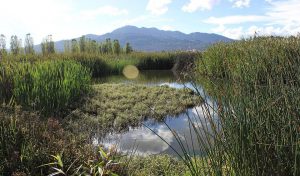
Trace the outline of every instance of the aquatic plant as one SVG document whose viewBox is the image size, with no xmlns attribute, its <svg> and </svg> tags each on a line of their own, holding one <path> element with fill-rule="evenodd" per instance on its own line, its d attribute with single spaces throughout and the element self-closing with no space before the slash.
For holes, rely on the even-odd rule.
<svg viewBox="0 0 300 176">
<path fill-rule="evenodd" d="M 51 170 L 53 171 L 48 174 L 52 176 L 59 175 L 74 176 L 81 175 L 102 176 L 118 176 L 117 172 L 121 172 L 121 163 L 119 162 L 120 158 L 118 156 L 116 152 L 113 148 L 106 152 L 100 147 L 98 149 L 98 155 L 93 160 L 89 160 L 78 166 L 73 166 L 76 162 L 76 160 L 68 166 L 64 165 L 64 163 L 60 154 L 55 155 L 52 155 L 54 162 L 49 163 L 41 166 L 41 167 L 46 166 L 51 166 Z M 71 167 L 76 167 L 74 168 Z"/>
<path fill-rule="evenodd" d="M 174 70 L 179 72 L 183 69 L 185 65 L 189 65 L 192 64 L 199 54 L 198 52 L 181 52 L 154 52 L 150 53 L 142 52 L 135 52 L 128 54 L 122 54 L 118 55 L 110 54 L 105 54 L 73 53 L 59 53 L 48 55 L 41 55 L 37 53 L 30 55 L 8 55 L 3 59 L 8 62 L 12 61 L 16 61 L 35 62 L 39 61 L 56 60 L 70 60 L 78 62 L 83 66 L 88 68 L 92 73 L 92 77 L 102 77 L 107 75 L 118 74 L 122 74 L 123 69 L 125 66 L 132 65 L 136 66 L 140 70 L 169 70 L 173 68 Z"/>
<path fill-rule="evenodd" d="M 5 88 L 0 91 L 1 96 L 0 100 L 6 102 L 12 99 L 18 104 L 22 105 L 25 107 L 29 107 L 35 110 L 39 110 L 46 113 L 54 113 L 64 109 L 73 102 L 79 100 L 83 94 L 84 94 L 89 90 L 90 78 L 90 71 L 74 61 L 58 60 L 50 61 L 36 62 L 33 63 L 27 62 L 16 63 L 18 62 L 5 63 L 0 67 L 1 71 L 0 78 L 0 86 Z"/>
<path fill-rule="evenodd" d="M 299 69 L 300 51 L 299 47 L 300 41 L 298 37 L 262 37 L 258 38 L 252 38 L 227 44 L 218 44 L 205 51 L 202 58 L 198 63 L 194 79 L 195 80 L 204 75 L 208 78 L 205 85 L 210 97 L 199 93 L 205 101 L 201 106 L 201 111 L 197 113 L 198 123 L 190 123 L 191 135 L 187 137 L 194 139 L 193 146 L 186 145 L 180 136 L 173 132 L 174 136 L 181 147 L 182 154 L 175 150 L 193 175 L 299 175 L 300 152 L 300 134 L 299 127 L 300 121 L 299 117 L 300 111 L 299 107 L 300 101 L 300 78 Z M 194 146 L 199 146 L 206 155 L 201 160 L 200 164 L 194 161 L 195 156 Z M 209 102 L 211 96 L 213 103 Z"/>
<path fill-rule="evenodd" d="M 197 74 L 205 75 L 216 78 L 225 78 L 233 80 L 259 84 L 269 84 L 266 82 L 272 82 L 272 84 L 284 84 L 288 82 L 292 82 L 297 79 L 297 77 L 300 73 L 299 67 L 300 63 L 300 38 L 292 36 L 290 37 L 254 37 L 230 43 L 218 43 L 207 49 L 203 54 L 202 59 L 197 60 Z"/>
</svg>

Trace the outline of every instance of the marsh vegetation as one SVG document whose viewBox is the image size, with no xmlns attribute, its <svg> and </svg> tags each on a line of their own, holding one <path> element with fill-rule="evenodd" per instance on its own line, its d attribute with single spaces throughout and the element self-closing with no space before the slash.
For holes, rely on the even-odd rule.
<svg viewBox="0 0 300 176">
<path fill-rule="evenodd" d="M 46 52 L 42 55 L 33 53 L 28 47 L 25 54 L 20 54 L 17 50 L 11 54 L 2 52 L 0 66 L 0 100 L 2 104 L 0 114 L 1 121 L 0 134 L 0 173 L 4 175 L 45 175 L 56 172 L 61 175 L 78 175 L 82 174 L 101 175 L 171 175 L 300 175 L 300 137 L 299 133 L 300 121 L 300 71 L 300 37 L 254 37 L 230 43 L 220 43 L 212 46 L 202 53 L 192 52 L 153 53 L 123 52 L 114 51 L 105 53 L 79 49 L 63 53 Z M 96 146 L 93 142 L 94 136 L 110 131 L 125 132 L 130 127 L 140 127 L 146 119 L 156 119 L 169 130 L 174 142 L 178 143 L 180 147 L 175 149 L 170 142 L 156 130 L 150 127 L 149 131 L 161 136 L 161 140 L 171 147 L 178 156 L 160 155 L 142 157 L 133 155 L 135 149 L 125 155 L 115 147 L 108 148 Z M 138 70 L 172 70 L 183 77 L 189 88 L 175 89 L 168 86 L 180 81 L 164 77 L 155 84 L 147 79 L 150 75 L 138 73 L 139 85 L 130 80 L 122 81 L 116 77 L 110 83 L 106 75 L 123 74 L 124 67 L 130 65 Z M 187 112 L 186 122 L 189 126 L 189 132 L 183 135 L 170 128 L 164 120 L 168 115 L 175 115 L 183 112 Z M 191 116 L 186 109 L 195 107 L 193 111 L 195 116 Z M 167 81 L 166 86 L 160 86 Z M 187 144 L 187 138 L 192 142 Z M 198 149 L 202 151 L 199 156 Z M 97 80 L 90 80 L 101 77 Z"/>
</svg>

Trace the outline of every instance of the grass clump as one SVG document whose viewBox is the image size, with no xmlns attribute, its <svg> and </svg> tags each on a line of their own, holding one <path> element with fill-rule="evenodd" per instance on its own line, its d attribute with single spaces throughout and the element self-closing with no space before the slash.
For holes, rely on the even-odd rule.
<svg viewBox="0 0 300 176">
<path fill-rule="evenodd" d="M 226 93 L 226 99 L 220 98 L 220 103 L 222 103 L 222 108 L 219 109 L 219 114 L 222 120 L 222 125 L 224 138 L 221 145 L 227 149 L 225 151 L 231 162 L 232 167 L 239 173 L 243 175 L 298 175 L 300 172 L 299 167 L 300 159 L 299 148 L 300 135 L 299 127 L 300 121 L 299 117 L 300 111 L 299 107 L 300 101 L 300 90 L 298 86 L 296 87 L 289 85 L 270 85 L 265 86 L 250 85 L 240 87 L 233 96 L 232 91 Z"/>
<path fill-rule="evenodd" d="M 216 78 L 225 78 L 237 81 L 244 81 L 261 84 L 265 84 L 268 82 L 272 82 L 273 84 L 291 82 L 295 80 L 300 73 L 299 69 L 300 63 L 300 37 L 255 37 L 230 43 L 220 43 L 208 48 L 203 54 L 203 58 L 198 61 L 197 66 L 197 74 L 206 75 Z"/>
<path fill-rule="evenodd" d="M 118 130 L 126 129 L 129 126 L 136 126 L 140 124 L 140 122 L 146 118 L 154 118 L 161 121 L 165 116 L 178 114 L 184 112 L 186 108 L 192 107 L 200 103 L 199 97 L 190 89 L 176 89 L 165 86 L 149 87 L 141 85 L 111 84 L 100 84 L 92 86 L 94 91 L 91 96 L 80 109 L 74 111 L 70 117 L 74 116 L 78 119 L 84 119 L 95 125 L 96 124 L 100 126 L 103 130 L 111 128 Z"/>
<path fill-rule="evenodd" d="M 74 61 L 49 61 L 37 62 L 32 63 L 28 62 L 13 62 L 1 64 L 2 73 L 0 73 L 0 86 L 5 86 L 5 89 L 1 90 L 0 93 L 4 95 L 1 100 L 5 102 L 12 99 L 18 104 L 48 114 L 58 112 L 67 108 L 71 103 L 80 99 L 81 95 L 85 94 L 89 90 L 90 78 L 89 70 Z"/>
<path fill-rule="evenodd" d="M 11 100 L 13 92 L 13 69 L 11 64 L 4 64 L 0 62 L 0 103 L 7 103 Z"/>
<path fill-rule="evenodd" d="M 300 77 L 299 71 L 300 51 L 299 47 L 300 41 L 298 37 L 290 37 L 286 38 L 280 37 L 257 37 L 248 39 L 227 44 L 218 44 L 210 48 L 203 54 L 203 58 L 198 64 L 198 68 L 197 72 L 207 76 L 208 80 L 205 84 L 207 91 L 214 100 L 213 108 L 211 104 L 205 103 L 208 108 L 212 108 L 212 113 L 203 114 L 208 119 L 213 118 L 212 114 L 217 114 L 219 119 L 217 124 L 208 121 L 210 126 L 216 127 L 212 132 L 213 145 L 204 149 L 207 151 L 210 162 L 213 163 L 212 173 L 225 174 L 223 170 L 224 163 L 228 163 L 227 165 L 232 175 L 299 175 L 300 152 L 300 134 L 299 127 L 300 121 L 299 117 L 300 111 L 299 107 L 300 101 Z M 200 145 L 204 146 L 206 142 L 200 141 Z M 222 81 L 213 78 L 222 78 Z"/>
</svg>

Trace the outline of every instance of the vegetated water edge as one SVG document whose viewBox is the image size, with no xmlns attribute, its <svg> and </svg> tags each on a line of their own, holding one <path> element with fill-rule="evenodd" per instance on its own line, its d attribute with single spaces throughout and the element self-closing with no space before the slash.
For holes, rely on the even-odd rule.
<svg viewBox="0 0 300 176">
<path fill-rule="evenodd" d="M 101 56 L 94 57 L 90 55 L 82 54 L 73 55 L 71 60 L 67 55 L 53 55 L 46 56 L 41 59 L 33 55 L 31 59 L 10 55 L 16 59 L 10 60 L 4 59 L 0 66 L 0 88 L 1 101 L 5 104 L 1 109 L 1 126 L 0 130 L 1 156 L 1 164 L 0 171 L 5 174 L 22 173 L 37 175 L 41 173 L 46 174 L 59 170 L 76 175 L 75 172 L 86 173 L 95 169 L 104 169 L 106 173 L 117 173 L 121 175 L 130 175 L 142 170 L 144 174 L 148 173 L 177 175 L 299 175 L 299 127 L 300 81 L 299 74 L 300 43 L 299 37 L 255 37 L 231 43 L 214 45 L 201 54 L 194 56 L 198 58 L 190 65 L 196 69 L 184 74 L 189 75 L 196 81 L 200 78 L 201 85 L 207 94 L 215 101 L 211 105 L 202 95 L 201 112 L 205 116 L 206 122 L 192 123 L 192 117 L 188 118 L 190 144 L 183 140 L 182 136 L 172 131 L 170 127 L 172 123 L 163 123 L 167 126 L 162 131 L 152 130 L 162 141 L 178 155 L 179 160 L 160 155 L 141 158 L 129 155 L 131 163 L 126 158 L 122 158 L 113 147 L 105 151 L 101 148 L 95 150 L 92 144 L 93 136 L 84 132 L 94 124 L 108 124 L 109 128 L 117 126 L 123 128 L 125 124 L 139 125 L 141 114 L 152 114 L 144 109 L 148 107 L 135 103 L 144 100 L 151 105 L 156 105 L 157 118 L 162 119 L 171 111 L 185 108 L 198 104 L 192 102 L 194 95 L 201 95 L 201 90 L 189 90 L 173 89 L 166 86 L 151 86 L 115 84 L 104 84 L 90 87 L 91 76 L 101 75 L 103 71 L 112 74 L 111 69 L 119 73 L 129 64 L 142 70 L 140 63 L 149 63 L 158 64 L 157 68 L 162 68 L 161 63 L 155 54 L 142 60 L 103 60 Z M 177 107 L 171 105 L 179 99 L 171 95 L 177 95 L 185 99 L 184 104 Z M 204 133 L 198 128 L 198 124 L 211 126 L 210 133 Z M 115 63 L 107 70 L 100 70 L 104 63 Z M 172 147 L 172 141 L 168 137 L 171 133 L 173 139 L 179 146 L 178 150 Z M 197 146 L 207 155 L 198 157 Z M 93 98 L 93 95 L 110 97 L 112 101 L 104 98 Z M 120 97 L 125 97 L 120 104 L 113 103 Z M 131 114 L 129 113 L 133 103 L 136 105 Z M 174 166 L 181 169 L 170 170 L 169 166 Z M 164 53 L 158 57 L 173 56 Z M 151 122 L 144 123 L 149 127 L 151 132 Z M 39 167 L 44 162 L 50 164 Z M 148 54 L 135 54 L 143 57 Z M 133 102 L 129 106 L 124 102 Z M 96 130 L 106 130 L 107 128 L 99 128 Z M 149 93 L 154 93 L 147 99 Z M 88 120 L 84 124 L 81 120 Z M 148 158 L 156 160 L 150 162 Z M 58 59 L 49 59 L 53 56 Z M 122 111 L 115 112 L 116 108 Z M 217 121 L 213 118 L 218 115 Z M 171 109 L 161 108 L 165 106 Z M 201 117 L 197 111 L 197 117 Z M 104 109 L 110 110 L 105 113 Z M 164 132 L 168 130 L 173 133 Z"/>
</svg>

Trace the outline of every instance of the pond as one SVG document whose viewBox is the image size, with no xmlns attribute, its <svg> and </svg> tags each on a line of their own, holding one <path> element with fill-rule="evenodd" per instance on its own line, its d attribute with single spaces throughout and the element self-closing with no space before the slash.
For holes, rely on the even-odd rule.
<svg viewBox="0 0 300 176">
<path fill-rule="evenodd" d="M 194 152 L 191 152 L 200 155 L 204 154 L 203 150 L 201 150 L 203 146 L 199 146 L 198 142 L 194 142 L 197 140 L 197 135 L 194 130 L 190 130 L 195 126 L 199 135 L 206 141 L 206 145 L 211 145 L 210 137 L 211 129 L 208 117 L 217 123 L 217 117 L 215 113 L 213 113 L 212 108 L 207 105 L 213 106 L 208 96 L 206 96 L 200 84 L 193 84 L 186 80 L 178 79 L 178 77 L 170 71 L 153 71 L 146 71 L 140 72 L 138 77 L 135 79 L 128 79 L 124 76 L 120 75 L 107 77 L 99 80 L 94 80 L 94 84 L 105 83 L 117 83 L 140 84 L 151 86 L 156 86 L 167 85 L 176 88 L 182 88 L 187 87 L 199 91 L 202 96 L 205 97 L 206 105 L 197 106 L 198 107 L 191 108 L 180 114 L 175 116 L 167 116 L 163 122 L 158 122 L 152 119 L 145 120 L 142 126 L 134 128 L 130 126 L 128 131 L 121 133 L 109 133 L 102 139 L 95 138 L 94 143 L 96 144 L 100 143 L 107 147 L 116 146 L 120 152 L 134 152 L 134 154 L 142 155 L 161 154 L 165 154 L 176 155 L 175 149 L 178 153 L 182 153 L 181 148 L 174 134 L 182 141 L 186 148 Z"/>
</svg>

